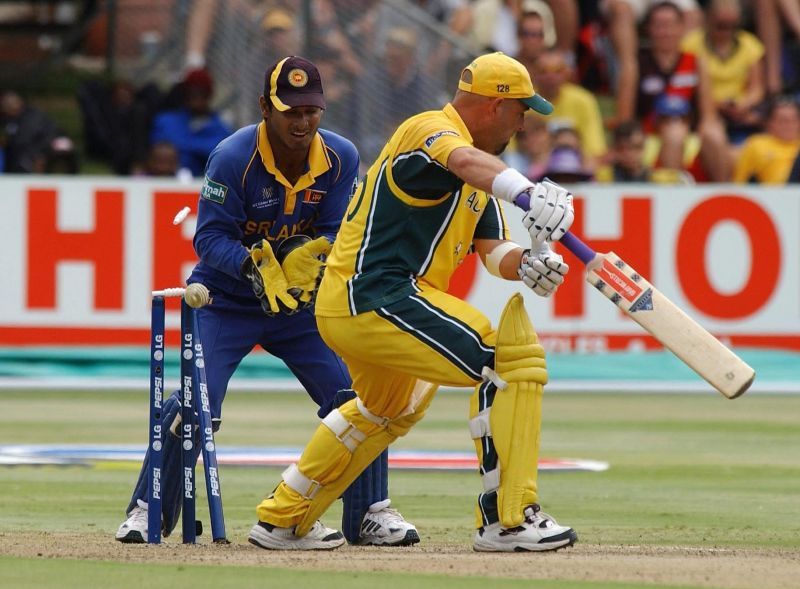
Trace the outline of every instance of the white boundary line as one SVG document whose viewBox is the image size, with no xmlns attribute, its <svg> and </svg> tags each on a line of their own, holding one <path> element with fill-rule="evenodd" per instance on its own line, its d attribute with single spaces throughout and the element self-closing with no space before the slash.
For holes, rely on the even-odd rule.
<svg viewBox="0 0 800 589">
<path fill-rule="evenodd" d="M 711 394 L 717 392 L 702 381 L 616 381 L 610 380 L 606 381 L 556 380 L 547 384 L 547 391 L 557 393 L 576 393 L 587 392 L 610 393 L 696 393 Z M 97 376 L 92 378 L 76 377 L 39 378 L 0 377 L 0 391 L 13 389 L 36 390 L 44 389 L 69 391 L 80 390 L 148 390 L 148 379 L 128 378 L 110 378 Z M 304 391 L 296 379 L 234 379 L 229 386 L 230 391 L 269 392 Z M 800 382 L 782 381 L 756 381 L 752 387 L 746 394 L 800 394 Z M 165 389 L 178 389 L 178 380 L 168 379 Z M 468 392 L 472 389 L 443 387 L 442 391 Z"/>
</svg>

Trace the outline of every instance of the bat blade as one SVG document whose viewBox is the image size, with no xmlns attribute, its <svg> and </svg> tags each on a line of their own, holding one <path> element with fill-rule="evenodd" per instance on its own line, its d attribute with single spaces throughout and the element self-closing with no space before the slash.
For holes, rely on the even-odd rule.
<svg viewBox="0 0 800 589">
<path fill-rule="evenodd" d="M 613 252 L 603 254 L 598 253 L 587 266 L 586 280 L 639 324 L 699 375 L 726 397 L 733 399 L 743 394 L 752 385 L 756 371 L 684 312 Z"/>
<path fill-rule="evenodd" d="M 572 233 L 566 232 L 559 241 L 587 266 L 587 281 L 595 287 L 722 394 L 731 399 L 741 396 L 751 385 L 755 377 L 755 371 L 728 348 L 684 312 L 614 253 L 598 254 Z M 513 204 L 525 211 L 530 210 L 530 194 L 523 193 L 515 198 Z"/>
</svg>

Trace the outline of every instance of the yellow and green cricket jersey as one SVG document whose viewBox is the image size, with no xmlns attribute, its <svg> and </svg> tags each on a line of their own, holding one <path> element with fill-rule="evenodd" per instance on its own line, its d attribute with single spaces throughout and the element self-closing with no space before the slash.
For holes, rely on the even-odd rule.
<svg viewBox="0 0 800 589">
<path fill-rule="evenodd" d="M 316 301 L 316 315 L 331 317 L 353 315 L 380 308 L 419 291 L 422 285 L 446 291 L 451 275 L 470 251 L 474 239 L 508 239 L 509 235 L 499 203 L 483 191 L 472 188 L 447 169 L 448 158 L 455 149 L 472 145 L 472 137 L 455 109 L 449 104 L 442 110 L 422 113 L 407 120 L 397 129 L 357 187 L 337 236 Z"/>
</svg>

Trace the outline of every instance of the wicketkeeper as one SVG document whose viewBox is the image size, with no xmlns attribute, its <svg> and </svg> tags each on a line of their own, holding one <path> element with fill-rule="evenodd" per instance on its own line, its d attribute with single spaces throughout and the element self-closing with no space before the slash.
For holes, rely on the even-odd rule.
<svg viewBox="0 0 800 589">
<path fill-rule="evenodd" d="M 510 280 L 520 280 L 542 297 L 551 295 L 563 281 L 568 268 L 548 244 L 564 235 L 573 221 L 572 197 L 564 188 L 548 182 L 533 184 L 497 158 L 515 132 L 521 129 L 526 108 L 548 115 L 553 106 L 535 93 L 525 66 L 499 52 L 479 57 L 462 71 L 456 96 L 443 110 L 422 113 L 401 124 L 357 188 L 329 259 L 315 307 L 321 336 L 347 363 L 357 397 L 327 414 L 297 463 L 285 471 L 279 486 L 257 508 L 259 522 L 250 530 L 250 541 L 265 548 L 335 548 L 342 544 L 317 520 L 327 508 L 391 442 L 404 435 L 423 417 L 439 385 L 473 386 L 469 427 L 479 458 L 483 492 L 477 497 L 475 551 L 547 551 L 573 544 L 578 536 L 539 509 L 537 474 L 542 395 L 547 376 L 544 353 L 518 293 L 506 305 L 496 330 L 479 310 L 446 292 L 451 275 L 471 249 L 477 251 L 491 275 Z M 524 247 L 511 243 L 498 199 L 510 202 L 521 193 L 529 193 L 532 205 L 524 218 L 532 243 Z"/>
<path fill-rule="evenodd" d="M 317 330 L 312 307 L 324 263 L 340 225 L 358 174 L 359 156 L 350 140 L 319 127 L 325 104 L 320 76 L 315 65 L 302 57 L 284 57 L 266 71 L 264 94 L 259 98 L 264 121 L 243 128 L 219 144 L 209 157 L 200 196 L 194 245 L 200 259 L 188 282 L 200 282 L 210 288 L 212 303 L 196 311 L 205 354 L 207 383 L 215 431 L 221 423 L 221 409 L 229 380 L 242 359 L 257 345 L 284 361 L 320 408 L 319 417 L 326 417 L 332 409 L 355 398 L 348 372 L 341 359 L 324 344 Z M 353 483 L 343 488 L 343 534 L 331 531 L 328 541 L 378 545 L 406 545 L 419 542 L 418 530 L 391 507 L 388 495 L 388 454 L 379 451 Z M 180 419 L 177 391 L 164 403 L 164 430 L 170 430 L 164 446 L 163 529 L 167 536 L 177 523 L 181 505 L 180 440 L 175 433 Z M 147 457 L 127 510 L 128 518 L 120 527 L 115 537 L 122 542 L 145 542 L 147 538 Z"/>
</svg>

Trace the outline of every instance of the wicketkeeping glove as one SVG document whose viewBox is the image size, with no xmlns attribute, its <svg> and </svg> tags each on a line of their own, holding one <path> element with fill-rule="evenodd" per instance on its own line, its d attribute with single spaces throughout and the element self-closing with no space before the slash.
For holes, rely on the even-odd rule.
<svg viewBox="0 0 800 589">
<path fill-rule="evenodd" d="M 286 256 L 281 265 L 291 292 L 299 292 L 297 298 L 303 306 L 310 305 L 313 301 L 321 279 L 325 264 L 325 259 L 332 249 L 332 245 L 325 236 L 307 242 L 290 251 Z"/>
<path fill-rule="evenodd" d="M 569 270 L 569 266 L 563 262 L 562 256 L 552 251 L 546 241 L 538 245 L 534 244 L 533 250 L 526 250 L 523 254 L 518 272 L 520 279 L 537 294 L 543 297 L 550 297 L 564 281 L 565 276 Z"/>
<path fill-rule="evenodd" d="M 260 243 L 255 244 L 249 249 L 250 256 L 246 258 L 242 266 L 242 275 L 249 281 L 254 292 L 260 300 L 262 308 L 267 315 L 271 316 L 281 312 L 289 314 L 297 310 L 298 302 L 288 291 L 288 283 L 283 271 L 275 257 L 268 241 L 263 239 Z"/>
<path fill-rule="evenodd" d="M 530 206 L 523 219 L 523 223 L 528 230 L 533 242 L 558 241 L 570 228 L 574 219 L 573 197 L 566 189 L 548 180 L 537 183 L 533 188 L 527 190 L 530 196 Z"/>
</svg>

